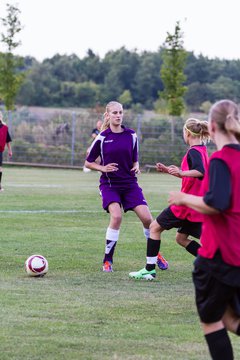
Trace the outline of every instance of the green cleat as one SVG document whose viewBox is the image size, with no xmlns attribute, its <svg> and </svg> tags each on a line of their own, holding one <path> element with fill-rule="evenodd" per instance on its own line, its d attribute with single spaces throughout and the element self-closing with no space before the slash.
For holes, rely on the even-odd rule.
<svg viewBox="0 0 240 360">
<path fill-rule="evenodd" d="M 155 269 L 150 271 L 148 271 L 144 268 L 136 272 L 133 272 L 129 273 L 129 277 L 135 279 L 139 280 L 141 279 L 150 280 L 154 280 L 156 276 L 156 271 Z"/>
</svg>

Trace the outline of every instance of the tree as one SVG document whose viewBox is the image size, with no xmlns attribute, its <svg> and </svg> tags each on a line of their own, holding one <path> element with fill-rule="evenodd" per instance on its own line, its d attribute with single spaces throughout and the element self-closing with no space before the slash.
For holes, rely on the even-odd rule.
<svg viewBox="0 0 240 360">
<path fill-rule="evenodd" d="M 186 81 L 186 77 L 184 73 L 185 64 L 186 64 L 187 53 L 183 47 L 183 35 L 180 27 L 179 22 L 177 22 L 175 28 L 174 34 L 167 33 L 167 37 L 164 44 L 162 54 L 163 59 L 163 63 L 160 72 L 164 87 L 163 91 L 159 93 L 161 97 L 167 101 L 168 109 L 169 114 L 175 116 L 180 116 L 184 109 L 184 101 L 183 96 L 187 89 L 188 88 L 182 84 Z"/>
<path fill-rule="evenodd" d="M 20 11 L 17 7 L 9 4 L 7 4 L 7 14 L 6 18 L 0 18 L 1 23 L 6 29 L 6 33 L 1 33 L 1 42 L 7 47 L 7 53 L 0 53 L 0 95 L 5 104 L 7 110 L 12 110 L 14 107 L 14 102 L 19 89 L 22 83 L 24 78 L 24 74 L 19 72 L 18 68 L 21 66 L 22 62 L 19 57 L 14 57 L 13 52 L 20 44 L 21 42 L 15 40 L 15 36 L 22 30 L 21 24 L 18 18 Z"/>
<path fill-rule="evenodd" d="M 130 91 L 128 90 L 124 90 L 122 94 L 119 96 L 118 101 L 123 104 L 124 108 L 129 108 L 131 106 L 132 102 L 132 96 Z"/>
</svg>

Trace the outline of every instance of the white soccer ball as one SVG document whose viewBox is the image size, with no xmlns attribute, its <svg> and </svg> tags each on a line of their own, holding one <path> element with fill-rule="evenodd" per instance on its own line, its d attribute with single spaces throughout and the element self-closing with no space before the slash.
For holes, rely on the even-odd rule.
<svg viewBox="0 0 240 360">
<path fill-rule="evenodd" d="M 48 262 L 46 258 L 44 256 L 40 255 L 31 255 L 25 262 L 25 269 L 28 275 L 30 276 L 37 277 L 41 277 L 45 275 L 48 271 Z"/>
</svg>

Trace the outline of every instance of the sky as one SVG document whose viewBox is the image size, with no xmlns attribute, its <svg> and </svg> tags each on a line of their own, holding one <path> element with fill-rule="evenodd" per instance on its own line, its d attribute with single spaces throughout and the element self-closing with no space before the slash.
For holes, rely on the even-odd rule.
<svg viewBox="0 0 240 360">
<path fill-rule="evenodd" d="M 6 4 L 17 5 L 21 12 L 19 16 L 23 28 L 19 35 L 22 44 L 16 49 L 15 54 L 23 56 L 31 56 L 40 61 L 52 57 L 56 54 L 65 55 L 75 54 L 82 59 L 90 48 L 95 54 L 103 58 L 108 51 L 116 50 L 124 46 L 128 50 L 141 52 L 145 50 L 155 52 L 163 45 L 168 32 L 173 33 L 178 20 L 183 32 L 184 48 L 188 51 L 193 51 L 196 56 L 201 54 L 210 58 L 232 59 L 240 59 L 239 32 L 239 11 L 240 5 L 239 0 L 230 0 L 226 1 L 214 0 L 92 0 L 0 0 L 0 17 L 4 18 L 6 14 Z M 0 51 L 5 51 L 2 43 L 0 43 Z M 5 30 L 0 24 L 0 34 Z"/>
</svg>

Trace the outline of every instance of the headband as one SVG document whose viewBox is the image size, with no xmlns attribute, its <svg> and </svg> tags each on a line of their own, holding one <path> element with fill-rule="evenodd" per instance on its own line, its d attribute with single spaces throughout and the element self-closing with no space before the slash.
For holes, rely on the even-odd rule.
<svg viewBox="0 0 240 360">
<path fill-rule="evenodd" d="M 187 128 L 187 127 L 188 126 L 184 125 L 184 129 L 190 133 L 191 135 L 196 136 L 201 136 L 201 134 L 200 133 L 196 133 Z"/>
</svg>

